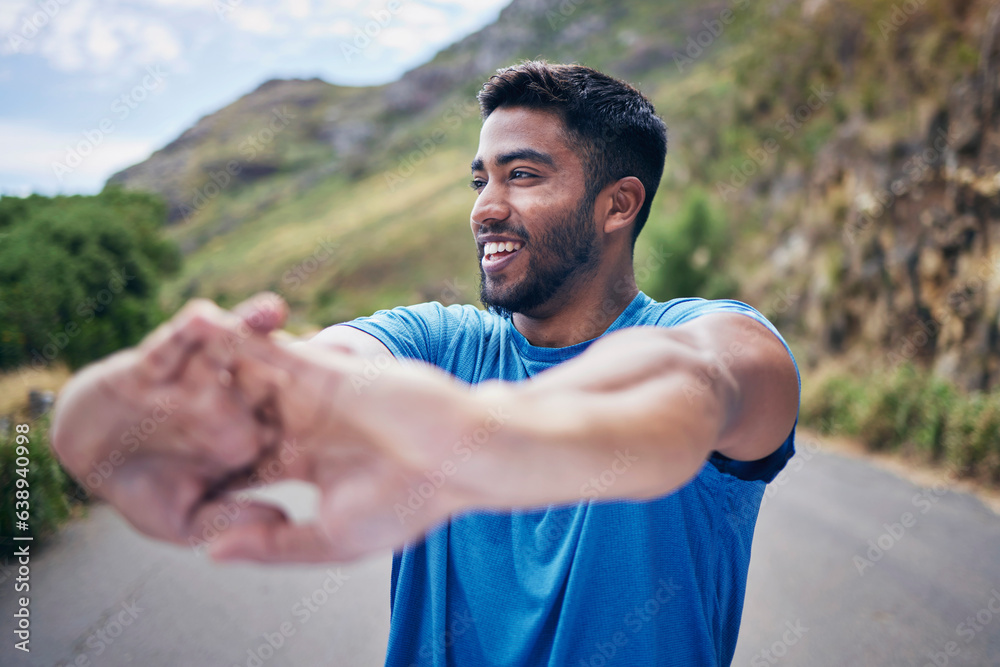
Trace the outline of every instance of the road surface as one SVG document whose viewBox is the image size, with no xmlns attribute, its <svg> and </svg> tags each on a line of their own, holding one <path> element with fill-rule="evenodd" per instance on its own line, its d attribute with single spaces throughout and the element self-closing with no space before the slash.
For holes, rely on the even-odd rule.
<svg viewBox="0 0 1000 667">
<path fill-rule="evenodd" d="M 733 664 L 742 666 L 791 665 L 810 667 L 913 665 L 1000 667 L 1000 519 L 973 497 L 939 487 L 923 488 L 859 459 L 846 457 L 805 438 L 795 461 L 769 490 L 758 524 L 740 641 Z M 0 613 L 3 617 L 0 663 L 5 666 L 36 665 L 226 667 L 362 667 L 382 664 L 388 632 L 389 558 L 383 555 L 349 566 L 278 568 L 214 565 L 191 550 L 159 544 L 135 534 L 107 506 L 97 505 L 82 519 L 74 522 L 31 560 L 31 653 L 14 650 L 13 613 L 18 609 L 11 567 L 0 570 Z M 309 500 L 298 490 L 280 492 L 301 516 Z"/>
</svg>

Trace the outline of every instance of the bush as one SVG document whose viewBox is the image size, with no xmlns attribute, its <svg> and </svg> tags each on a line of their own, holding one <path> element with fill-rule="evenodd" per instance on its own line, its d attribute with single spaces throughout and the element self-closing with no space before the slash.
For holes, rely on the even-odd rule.
<svg viewBox="0 0 1000 667">
<path fill-rule="evenodd" d="M 0 322 L 0 369 L 10 369 L 26 363 L 38 367 L 60 358 L 75 368 L 136 342 L 162 319 L 157 302 L 159 278 L 179 268 L 179 254 L 175 245 L 161 239 L 160 228 L 166 216 L 164 203 L 151 195 L 109 189 L 96 196 L 0 198 Z"/>
<path fill-rule="evenodd" d="M 954 417 L 949 423 L 945 438 L 945 450 L 947 461 L 955 466 L 960 475 L 980 477 L 988 481 L 995 482 L 1000 481 L 1000 414 L 1000 392 L 990 395 L 978 394 L 973 396 L 956 410 Z"/>
<path fill-rule="evenodd" d="M 654 235 L 653 243 L 662 245 L 671 256 L 660 268 L 648 293 L 656 300 L 665 301 L 675 298 L 698 296 L 708 299 L 732 297 L 736 295 L 737 285 L 725 268 L 728 253 L 731 245 L 728 225 L 720 213 L 712 209 L 704 192 L 693 188 L 687 195 L 679 214 L 666 224 L 665 229 Z"/>
<path fill-rule="evenodd" d="M 801 420 L 824 434 L 857 435 L 858 431 L 858 423 L 857 412 L 860 406 L 865 405 L 861 384 L 853 378 L 845 375 L 837 375 L 828 379 L 816 389 L 804 391 L 801 409 Z"/>
<path fill-rule="evenodd" d="M 988 394 L 962 392 L 949 383 L 909 364 L 904 364 L 887 372 L 874 372 L 865 378 L 840 374 L 829 377 L 816 388 L 803 393 L 801 422 L 824 433 L 859 437 L 871 450 L 910 450 L 919 454 L 926 460 L 949 464 L 960 476 L 974 476 L 988 483 L 1000 485 L 1000 389 Z"/>
<path fill-rule="evenodd" d="M 872 399 L 865 407 L 858 426 L 860 435 L 872 450 L 895 449 L 907 442 L 916 431 L 922 415 L 924 393 L 922 380 L 913 366 L 909 364 L 904 364 L 888 374 L 881 375 L 870 384 Z"/>
<path fill-rule="evenodd" d="M 945 436 L 951 416 L 957 408 L 961 398 L 952 384 L 934 376 L 925 387 L 922 396 L 922 418 L 914 429 L 913 440 L 918 452 L 922 452 L 928 459 L 937 462 L 943 459 L 945 447 Z"/>
</svg>

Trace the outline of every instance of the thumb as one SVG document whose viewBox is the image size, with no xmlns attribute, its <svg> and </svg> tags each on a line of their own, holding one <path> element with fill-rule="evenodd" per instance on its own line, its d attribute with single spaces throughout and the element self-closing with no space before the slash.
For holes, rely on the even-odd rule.
<svg viewBox="0 0 1000 667">
<path fill-rule="evenodd" d="M 254 331 L 260 333 L 268 333 L 282 327 L 287 319 L 289 309 L 283 298 L 274 292 L 262 292 L 244 301 L 235 307 L 232 312 L 239 317 L 249 327 Z"/>
</svg>

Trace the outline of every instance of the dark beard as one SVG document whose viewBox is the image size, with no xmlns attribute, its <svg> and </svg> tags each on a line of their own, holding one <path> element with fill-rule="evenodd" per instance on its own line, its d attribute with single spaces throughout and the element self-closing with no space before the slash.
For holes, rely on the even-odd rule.
<svg viewBox="0 0 1000 667">
<path fill-rule="evenodd" d="M 490 233 L 501 234 L 506 233 L 523 238 L 532 255 L 525 277 L 519 283 L 498 285 L 488 283 L 486 274 L 482 267 L 480 253 L 480 301 L 491 312 L 503 318 L 509 318 L 512 314 L 529 312 L 549 301 L 570 278 L 577 274 L 586 272 L 597 264 L 596 241 L 596 232 L 593 227 L 594 198 L 585 195 L 575 211 L 567 214 L 547 227 L 546 231 L 533 241 L 525 228 L 506 223 L 489 229 Z"/>
</svg>

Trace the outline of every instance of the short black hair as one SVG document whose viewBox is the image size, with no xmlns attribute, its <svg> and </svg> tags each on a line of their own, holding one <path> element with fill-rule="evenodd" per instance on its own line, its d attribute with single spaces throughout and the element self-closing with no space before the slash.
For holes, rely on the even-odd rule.
<svg viewBox="0 0 1000 667">
<path fill-rule="evenodd" d="M 637 177 L 645 188 L 646 197 L 636 217 L 632 238 L 634 242 L 646 221 L 662 175 L 667 149 L 667 128 L 649 100 L 633 86 L 588 67 L 574 64 L 550 64 L 544 61 L 527 61 L 499 70 L 483 86 L 477 97 L 484 121 L 496 109 L 505 106 L 549 110 L 561 116 L 570 144 L 580 153 L 587 175 L 587 195 L 592 200 L 607 185 L 627 176 Z"/>
</svg>

